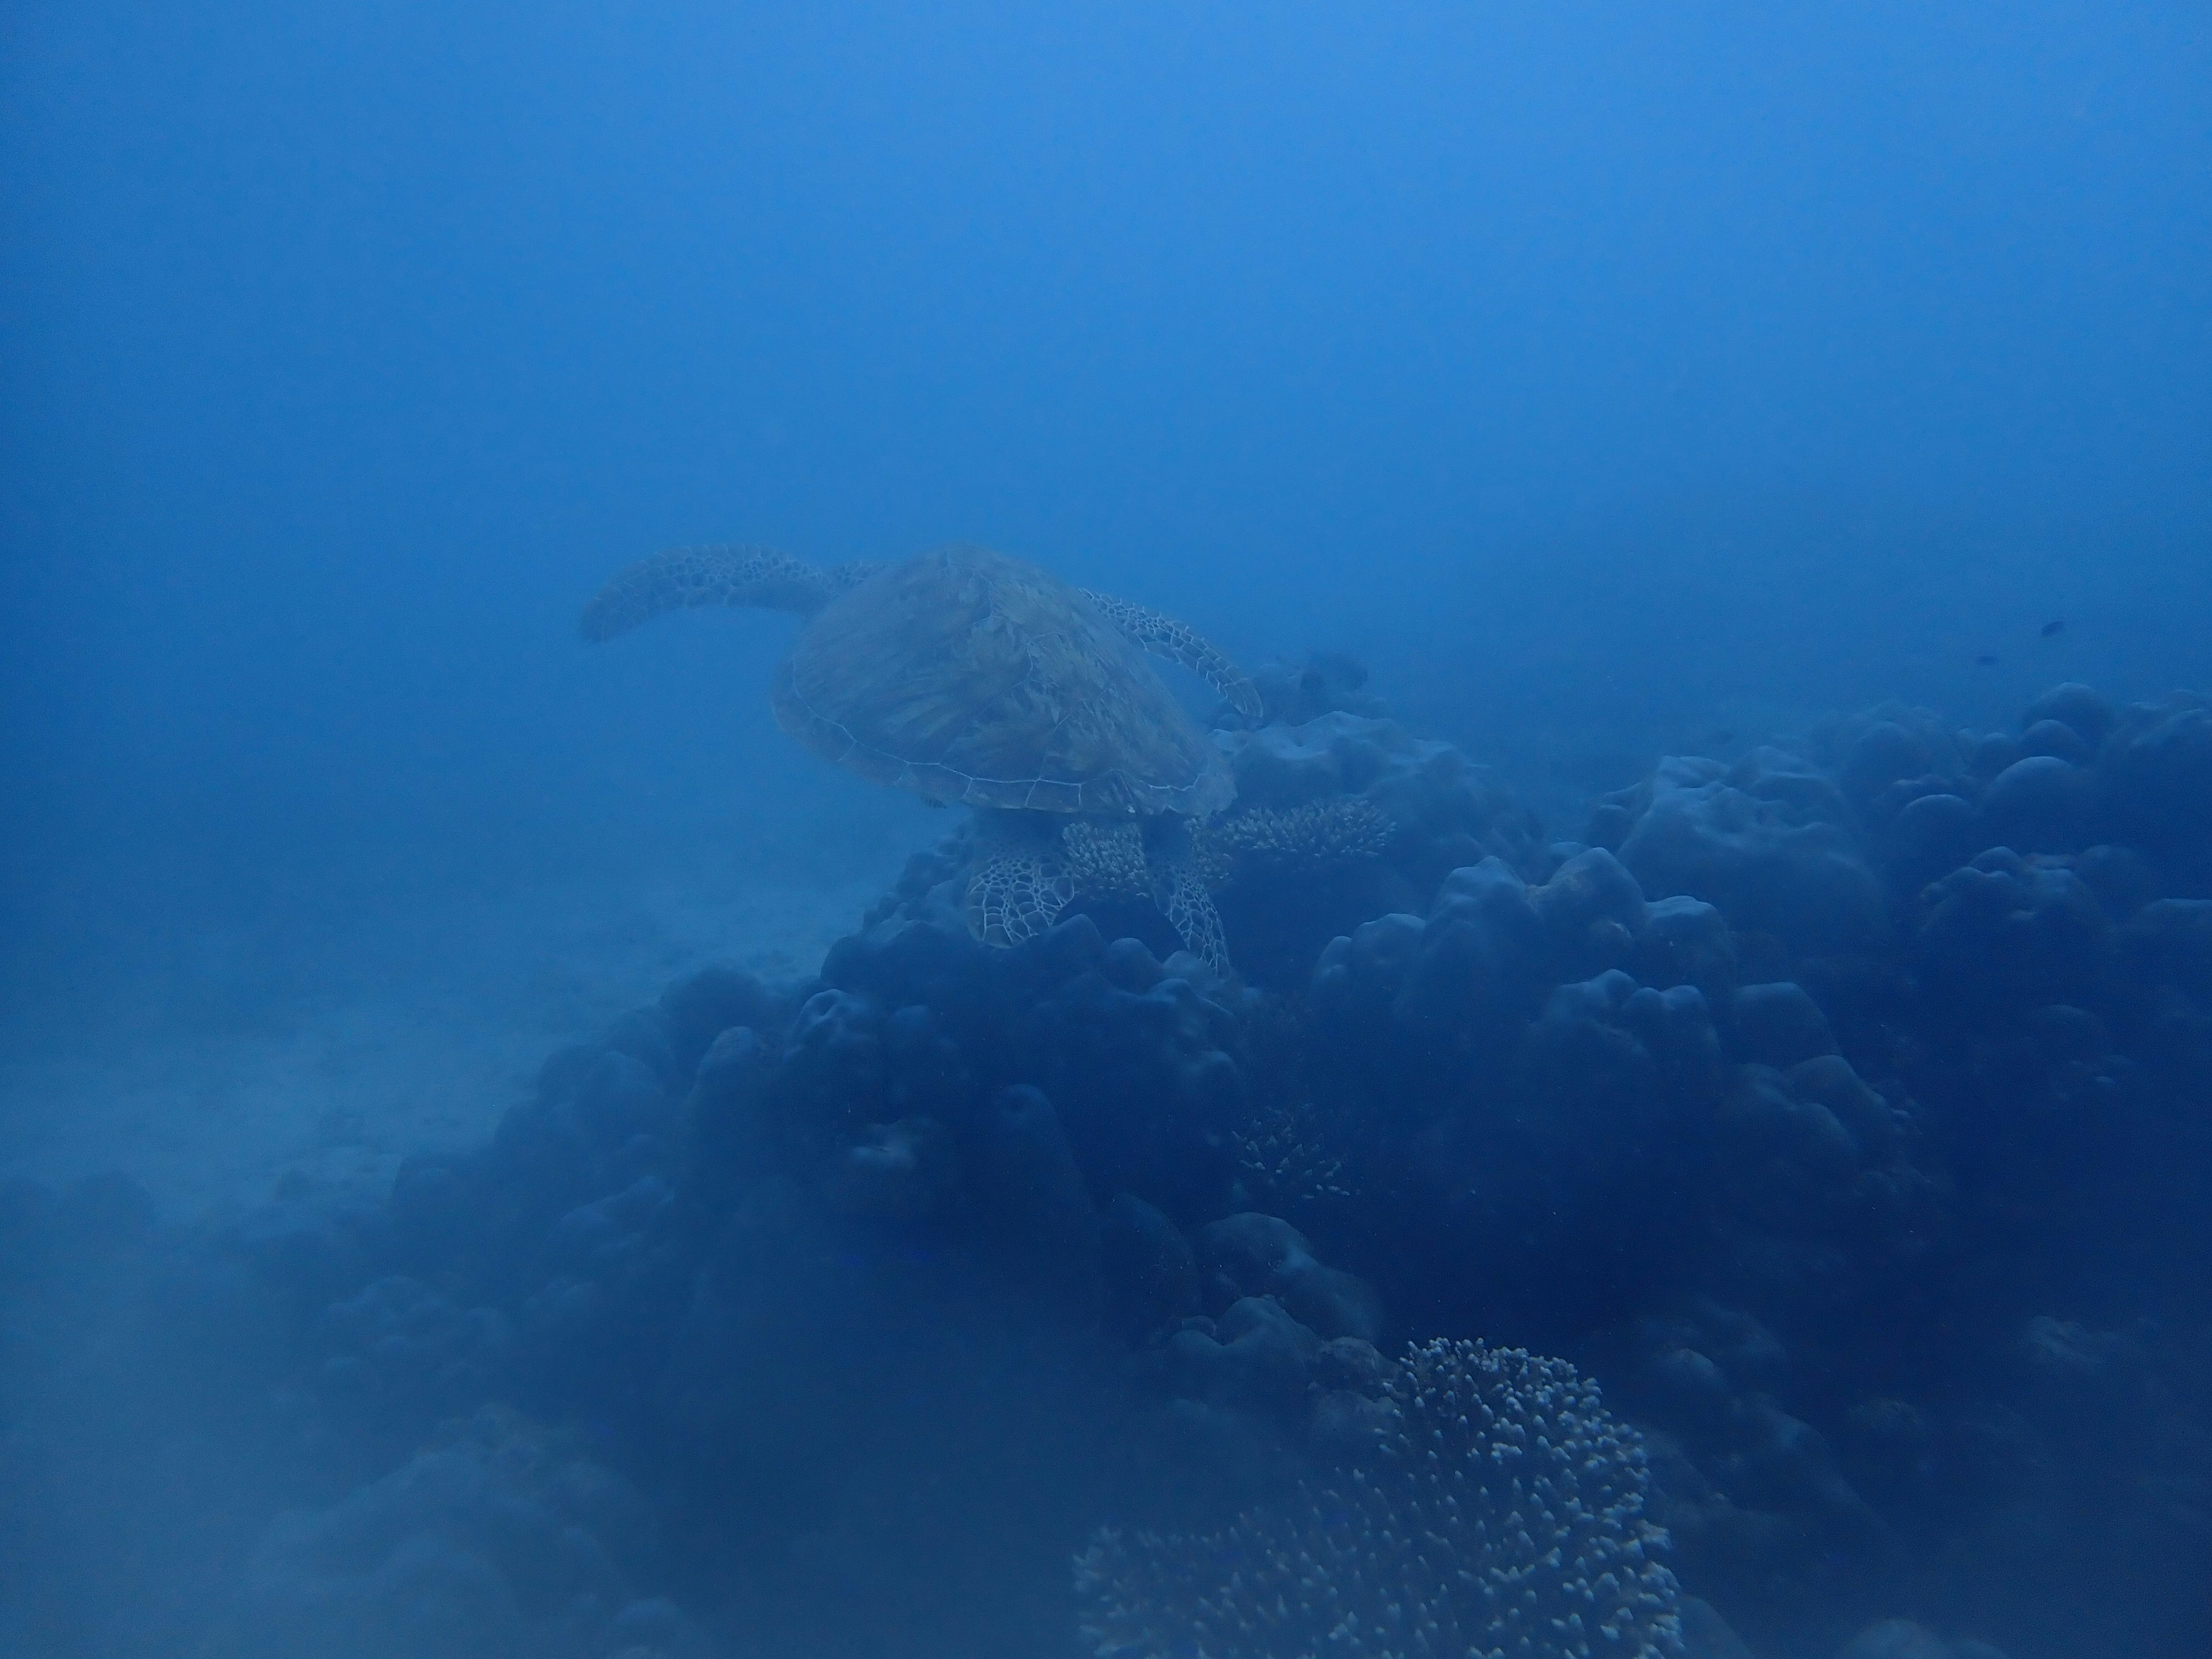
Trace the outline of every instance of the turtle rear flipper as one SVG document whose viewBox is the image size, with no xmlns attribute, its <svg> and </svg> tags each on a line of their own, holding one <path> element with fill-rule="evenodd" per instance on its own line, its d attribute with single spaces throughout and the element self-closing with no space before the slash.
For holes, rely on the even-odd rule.
<svg viewBox="0 0 2212 1659">
<path fill-rule="evenodd" d="M 1184 848 L 1167 852 L 1154 866 L 1154 902 L 1172 925 L 1184 946 L 1218 975 L 1228 975 L 1231 968 L 1224 927 L 1209 886 L 1206 869 L 1194 844 L 1187 841 Z"/>
<path fill-rule="evenodd" d="M 703 545 L 666 550 L 631 565 L 611 578 L 586 607 L 580 620 L 584 638 L 597 642 L 612 639 L 670 610 L 720 606 L 752 606 L 811 616 L 836 593 L 854 584 L 850 567 L 829 573 L 777 550 L 753 545 Z"/>
<path fill-rule="evenodd" d="M 985 853 L 973 872 L 964 895 L 964 910 L 970 931 L 980 942 L 998 946 L 1012 946 L 1048 931 L 1073 897 L 1073 884 L 1065 870 L 1048 856 L 1018 848 L 1001 848 Z"/>
</svg>

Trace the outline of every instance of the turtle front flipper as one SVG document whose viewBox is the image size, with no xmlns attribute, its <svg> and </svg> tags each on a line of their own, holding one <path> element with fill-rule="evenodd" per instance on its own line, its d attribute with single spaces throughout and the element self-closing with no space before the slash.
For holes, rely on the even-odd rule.
<svg viewBox="0 0 2212 1659">
<path fill-rule="evenodd" d="M 580 623 L 585 639 L 596 642 L 612 639 L 668 611 L 687 608 L 754 606 L 811 616 L 837 593 L 854 584 L 850 566 L 829 573 L 774 549 L 749 545 L 706 545 L 665 550 L 631 565 L 609 580 L 583 610 Z"/>
<path fill-rule="evenodd" d="M 1257 720 L 1264 708 L 1256 688 L 1228 657 L 1185 623 L 1133 603 L 1089 590 L 1079 590 L 1085 599 L 1127 638 L 1150 653 L 1178 663 L 1193 671 L 1228 699 L 1241 714 Z"/>
</svg>

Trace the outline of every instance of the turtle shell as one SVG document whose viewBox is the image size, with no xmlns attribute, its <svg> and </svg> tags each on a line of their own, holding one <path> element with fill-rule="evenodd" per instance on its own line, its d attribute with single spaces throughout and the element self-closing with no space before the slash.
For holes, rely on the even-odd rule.
<svg viewBox="0 0 2212 1659">
<path fill-rule="evenodd" d="M 955 545 L 889 567 L 830 601 L 805 626 L 773 681 L 772 702 L 778 723 L 817 753 L 866 777 L 944 803 L 1086 814 L 1209 813 L 1228 805 L 1235 789 L 1218 753 L 1126 638 L 1075 590 L 1032 564 L 979 548 Z"/>
</svg>

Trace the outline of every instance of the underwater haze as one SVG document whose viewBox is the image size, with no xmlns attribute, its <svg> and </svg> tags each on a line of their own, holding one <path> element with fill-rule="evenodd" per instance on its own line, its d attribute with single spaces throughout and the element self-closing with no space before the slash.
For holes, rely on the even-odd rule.
<svg viewBox="0 0 2212 1659">
<path fill-rule="evenodd" d="M 1705 1659 L 2193 1659 L 2212 1642 L 2212 16 L 2194 4 L 1628 5 L 40 3 L 0 21 L 0 1651 L 60 1658 L 830 1659 L 1625 1654 Z"/>
</svg>

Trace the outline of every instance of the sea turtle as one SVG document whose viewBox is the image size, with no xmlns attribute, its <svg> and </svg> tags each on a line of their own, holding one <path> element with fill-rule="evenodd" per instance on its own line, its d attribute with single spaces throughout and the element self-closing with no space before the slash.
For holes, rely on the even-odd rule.
<svg viewBox="0 0 2212 1659">
<path fill-rule="evenodd" d="M 1191 849 L 1189 825 L 1228 805 L 1235 788 L 1218 752 L 1147 665 L 1137 647 L 1188 666 L 1254 719 L 1262 712 L 1257 691 L 1228 659 L 1185 625 L 1134 604 L 1073 587 L 1034 564 L 977 547 L 954 545 L 894 563 L 815 567 L 775 550 L 745 546 L 690 547 L 659 553 L 617 574 L 585 609 L 580 625 L 587 640 L 606 641 L 668 610 L 719 605 L 791 611 L 806 620 L 774 677 L 770 699 L 778 724 L 817 753 L 872 781 L 978 810 L 978 848 L 965 896 L 969 924 L 986 942 L 1006 945 L 1042 931 L 1077 896 L 1150 896 L 1193 951 L 1218 967 L 1226 965 L 1219 923 Z"/>
</svg>

